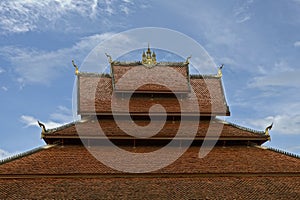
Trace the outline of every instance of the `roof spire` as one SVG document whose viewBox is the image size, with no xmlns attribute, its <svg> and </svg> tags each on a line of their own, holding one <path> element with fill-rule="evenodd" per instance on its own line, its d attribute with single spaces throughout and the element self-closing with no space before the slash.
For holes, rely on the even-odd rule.
<svg viewBox="0 0 300 200">
<path fill-rule="evenodd" d="M 105 53 L 106 57 L 107 56 L 109 63 L 112 63 L 112 61 L 113 63 L 112 58 L 109 54 Z"/>
<path fill-rule="evenodd" d="M 78 75 L 79 71 L 78 67 L 75 63 L 73 59 L 72 62 L 72 63 L 75 69 L 75 75 Z"/>
<path fill-rule="evenodd" d="M 145 54 L 145 51 L 143 51 L 142 58 L 142 64 L 151 66 L 156 64 L 156 55 L 154 51 L 152 53 L 150 49 L 150 45 L 148 42 L 148 48 Z"/>
<path fill-rule="evenodd" d="M 42 133 L 46 133 L 47 131 L 45 125 L 39 121 L 37 121 L 39 126 L 42 128 Z"/>
<path fill-rule="evenodd" d="M 221 65 L 218 69 L 217 77 L 222 77 L 222 69 L 224 66 L 224 64 L 221 64 Z"/>
<path fill-rule="evenodd" d="M 191 59 L 192 55 L 191 55 L 187 57 L 185 63 L 188 64 L 189 64 L 189 59 Z"/>
<path fill-rule="evenodd" d="M 267 127 L 266 127 L 265 131 L 265 135 L 269 136 L 269 142 L 271 140 L 269 132 L 269 130 L 271 130 L 273 126 L 273 121 L 272 124 Z"/>
</svg>

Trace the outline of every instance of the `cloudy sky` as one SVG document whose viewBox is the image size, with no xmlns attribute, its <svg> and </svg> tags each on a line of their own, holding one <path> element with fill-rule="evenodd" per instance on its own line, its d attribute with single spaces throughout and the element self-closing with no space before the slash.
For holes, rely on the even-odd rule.
<svg viewBox="0 0 300 200">
<path fill-rule="evenodd" d="M 232 115 L 225 120 L 258 130 L 263 130 L 273 121 L 274 126 L 271 132 L 272 141 L 265 145 L 295 153 L 300 154 L 300 34 L 300 0 L 269 0 L 261 1 L 257 0 L 199 1 L 143 1 L 125 0 L 121 1 L 107 0 L 43 0 L 1 0 L 0 5 L 0 102 L 0 159 L 44 144 L 40 137 L 40 128 L 36 126 L 37 119 L 45 123 L 48 129 L 73 121 L 72 112 L 72 92 L 75 78 L 71 60 L 74 59 L 78 65 L 82 63 L 86 55 L 99 43 L 117 33 L 134 28 L 145 27 L 163 27 L 181 32 L 192 38 L 204 47 L 217 64 L 224 63 L 223 80 L 227 99 Z"/>
</svg>

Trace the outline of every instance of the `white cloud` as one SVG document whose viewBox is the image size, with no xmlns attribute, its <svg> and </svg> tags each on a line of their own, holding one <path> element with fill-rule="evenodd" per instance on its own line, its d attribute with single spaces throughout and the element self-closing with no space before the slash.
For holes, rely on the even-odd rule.
<svg viewBox="0 0 300 200">
<path fill-rule="evenodd" d="M 261 130 L 263 130 L 274 121 L 274 125 L 272 129 L 273 134 L 280 134 L 284 135 L 287 134 L 300 135 L 300 102 L 290 102 L 286 103 L 285 104 L 284 99 L 280 101 L 276 101 L 267 105 L 265 104 L 261 105 L 258 109 L 265 113 L 268 113 L 268 116 L 255 119 L 245 119 L 245 124 L 251 125 L 255 128 Z"/>
<path fill-rule="evenodd" d="M 130 9 L 126 6 L 122 6 L 121 8 L 121 12 L 122 11 L 127 15 L 129 15 L 130 11 Z"/>
<path fill-rule="evenodd" d="M 34 49 L 24 49 L 12 46 L 8 46 L 0 48 L 0 55 L 1 55 L 10 61 L 11 66 L 13 67 L 14 71 L 19 76 L 15 79 L 22 85 L 29 83 L 39 83 L 48 84 L 63 72 L 72 66 L 71 61 L 72 59 L 81 60 L 99 43 L 107 38 L 111 37 L 114 33 L 105 33 L 101 34 L 98 34 L 83 38 L 73 46 L 69 48 L 65 48 L 54 51 L 41 51 Z"/>
<path fill-rule="evenodd" d="M 300 87 L 300 81 L 299 76 L 300 72 L 298 69 L 297 71 L 295 70 L 296 71 L 291 71 L 273 74 L 268 74 L 264 76 L 254 77 L 253 81 L 248 84 L 250 88 L 251 87 L 254 87 L 262 89 L 268 88 L 266 87 L 270 86 L 276 86 L 295 87 Z"/>
<path fill-rule="evenodd" d="M 237 64 L 234 59 L 233 59 L 229 57 L 223 57 L 219 59 L 219 62 L 225 65 L 236 65 Z"/>
<path fill-rule="evenodd" d="M 45 122 L 40 120 L 40 122 L 41 122 L 45 125 L 46 129 L 50 129 L 58 127 L 63 125 L 67 123 L 69 123 L 73 121 L 72 111 L 69 109 L 63 106 L 58 106 L 58 107 L 55 113 L 50 114 L 50 120 L 46 121 Z M 23 115 L 20 117 L 20 121 L 24 124 L 25 124 L 25 128 L 32 126 L 34 126 L 39 127 L 37 122 L 38 120 L 38 119 L 32 116 L 27 115 Z"/>
<path fill-rule="evenodd" d="M 128 5 L 132 7 L 134 3 L 129 1 L 124 1 L 122 2 L 110 0 L 83 0 L 79 1 L 73 0 L 42 0 L 44 1 L 36 0 L 2 0 L 0 3 L 0 17 L 1 15 L 0 28 L 5 33 L 16 33 L 40 30 L 61 30 L 66 31 L 74 29 L 74 26 L 78 27 L 78 19 L 97 22 L 105 24 L 106 18 L 115 13 L 119 14 L 119 10 L 123 8 L 123 12 L 128 11 Z M 57 25 L 61 27 L 61 29 L 57 29 Z"/>
<path fill-rule="evenodd" d="M 251 19 L 251 14 L 249 12 L 250 7 L 253 2 L 253 0 L 249 0 L 247 1 L 241 1 L 243 2 L 242 5 L 241 5 L 234 9 L 234 15 L 236 18 L 236 22 L 238 23 L 242 23 Z"/>
<path fill-rule="evenodd" d="M 147 9 L 150 13 L 160 9 L 153 8 L 158 5 L 160 8 L 168 10 L 168 14 L 173 14 L 176 18 L 183 19 L 186 23 L 194 25 L 186 29 L 185 33 L 188 33 L 189 28 L 193 32 L 197 31 L 196 38 L 201 37 L 200 41 L 201 41 L 205 48 L 211 49 L 211 52 L 216 50 L 220 45 L 228 46 L 229 47 L 233 47 L 241 42 L 240 36 L 235 29 L 237 25 L 232 18 L 232 14 L 227 13 L 229 12 L 224 13 L 222 9 L 218 9 L 214 7 L 209 3 L 205 3 L 188 1 L 179 1 L 175 3 L 171 1 L 157 1 L 154 3 L 151 2 L 145 5 L 140 5 L 140 9 Z M 132 8 L 128 6 L 131 12 Z M 138 3 L 135 3 L 137 8 Z M 170 20 L 166 18 L 165 20 Z M 222 50 L 225 48 L 221 48 Z"/>
<path fill-rule="evenodd" d="M 284 114 L 278 114 L 280 115 L 270 116 L 266 117 L 262 119 L 255 119 L 247 120 L 248 123 L 253 126 L 261 130 L 263 130 L 269 125 L 273 122 L 274 124 L 272 130 L 277 133 L 282 134 L 296 134 L 300 135 L 300 114 L 293 115 L 289 114 L 290 115 Z"/>
<path fill-rule="evenodd" d="M 243 18 L 237 20 L 236 22 L 238 23 L 242 23 L 251 19 L 251 16 L 247 15 L 248 16 L 244 16 Z"/>
<path fill-rule="evenodd" d="M 22 115 L 20 118 L 21 122 L 25 124 L 25 128 L 29 127 L 30 126 L 34 126 L 39 127 L 37 121 L 37 120 L 39 120 L 34 117 L 26 115 Z M 43 123 L 46 127 L 46 129 L 49 129 L 58 127 L 63 125 L 63 123 L 58 123 L 53 121 L 49 121 L 45 122 L 41 121 L 41 123 Z"/>
<path fill-rule="evenodd" d="M 298 152 L 299 156 L 300 154 L 300 145 L 296 146 L 292 146 L 286 149 L 289 151 L 294 152 Z"/>
<path fill-rule="evenodd" d="M 0 149 L 0 160 L 7 158 L 15 154 L 17 153 L 11 153 L 2 149 Z"/>
<path fill-rule="evenodd" d="M 66 123 L 73 121 L 73 119 L 72 110 L 71 110 L 66 107 L 62 106 L 58 106 L 57 110 L 54 114 L 53 112 L 50 116 L 50 120 L 51 118 L 52 120 Z"/>
<path fill-rule="evenodd" d="M 4 69 L 0 67 L 0 74 L 5 73 L 5 70 Z"/>
<path fill-rule="evenodd" d="M 123 0 L 123 2 L 130 3 L 134 3 L 130 0 Z"/>
<path fill-rule="evenodd" d="M 300 71 L 299 69 L 295 67 L 295 68 L 291 67 L 285 60 L 281 60 L 277 62 L 275 62 L 274 67 L 270 68 L 264 68 L 261 66 L 258 67 L 258 71 L 261 72 L 262 75 L 257 76 L 253 78 L 251 82 L 247 85 L 250 87 L 254 88 L 254 87 L 262 89 L 264 89 L 270 86 L 275 86 L 296 87 L 300 87 L 300 81 L 299 77 Z"/>
<path fill-rule="evenodd" d="M 4 91 L 8 91 L 8 88 L 4 86 L 3 86 L 0 88 Z"/>
<path fill-rule="evenodd" d="M 296 41 L 294 44 L 295 47 L 300 47 L 300 41 Z"/>
<path fill-rule="evenodd" d="M 23 123 L 27 126 L 24 127 L 34 126 L 38 126 L 37 121 L 37 119 L 31 116 L 23 115 L 22 115 L 20 119 L 22 123 Z"/>
</svg>

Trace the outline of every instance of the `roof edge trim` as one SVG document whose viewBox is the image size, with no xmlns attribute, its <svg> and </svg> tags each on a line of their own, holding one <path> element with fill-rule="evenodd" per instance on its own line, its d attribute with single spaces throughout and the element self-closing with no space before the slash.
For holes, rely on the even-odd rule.
<svg viewBox="0 0 300 200">
<path fill-rule="evenodd" d="M 48 131 L 43 134 L 46 135 L 49 133 L 50 133 L 64 129 L 70 127 L 79 123 L 82 123 L 86 121 L 74 121 L 76 122 L 71 122 L 55 128 L 49 129 L 46 130 Z"/>
<path fill-rule="evenodd" d="M 102 73 L 90 72 L 80 72 L 79 71 L 78 76 L 88 76 L 95 77 L 108 78 L 112 78 L 110 74 L 106 73 Z"/>
<path fill-rule="evenodd" d="M 110 64 L 113 66 L 134 66 L 139 65 L 143 66 L 143 63 L 140 61 L 114 61 Z M 180 67 L 181 66 L 185 67 L 188 66 L 188 63 L 184 62 L 158 62 L 154 65 L 159 66 L 157 65 L 164 66 L 176 66 Z"/>
<path fill-rule="evenodd" d="M 266 147 L 266 149 L 272 151 L 286 155 L 292 157 L 300 159 L 300 155 L 293 153 L 288 152 L 283 150 L 271 147 Z"/>
<path fill-rule="evenodd" d="M 260 131 L 245 127 L 239 125 L 234 123 L 219 119 L 222 123 L 227 124 L 234 127 L 242 130 L 247 131 L 258 134 L 264 136 L 268 137 L 267 136 L 267 134 L 266 136 L 264 131 Z"/>
<path fill-rule="evenodd" d="M 214 74 L 191 74 L 189 75 L 191 79 L 200 79 L 211 78 L 220 79 L 222 78 Z"/>
<path fill-rule="evenodd" d="M 38 152 L 42 150 L 51 148 L 52 147 L 57 146 L 55 145 L 43 145 L 45 146 L 41 146 L 24 152 L 20 153 L 14 155 L 1 160 L 0 161 L 0 165 L 7 163 L 20 158 L 31 155 L 32 154 Z"/>
</svg>

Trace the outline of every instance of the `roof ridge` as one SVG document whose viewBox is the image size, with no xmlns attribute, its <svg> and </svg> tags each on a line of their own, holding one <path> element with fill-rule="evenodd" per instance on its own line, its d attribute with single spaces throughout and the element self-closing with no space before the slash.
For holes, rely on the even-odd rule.
<svg viewBox="0 0 300 200">
<path fill-rule="evenodd" d="M 239 129 L 246 131 L 247 131 L 258 134 L 263 135 L 265 135 L 265 132 L 264 131 L 260 131 L 249 128 L 239 125 L 235 123 L 230 122 L 225 120 L 220 120 L 225 124 L 227 124 Z"/>
<path fill-rule="evenodd" d="M 79 72 L 78 75 L 88 76 L 103 77 L 107 78 L 111 78 L 111 75 L 108 73 L 104 73 L 90 72 Z"/>
<path fill-rule="evenodd" d="M 8 157 L 1 160 L 0 161 L 0 165 L 1 165 L 14 160 L 27 156 L 42 150 L 45 149 L 51 148 L 52 147 L 57 145 L 43 145 L 45 146 L 41 146 L 27 151 L 16 154 Z"/>
<path fill-rule="evenodd" d="M 69 123 L 68 123 L 55 128 L 49 129 L 47 129 L 47 130 L 44 134 L 50 133 L 64 129 L 70 127 L 79 123 L 83 123 L 87 121 L 74 121 Z"/>
<path fill-rule="evenodd" d="M 93 119 L 87 119 L 83 120 L 79 120 L 68 123 L 57 127 L 56 128 L 48 129 L 47 130 L 44 134 L 51 133 L 57 131 L 62 130 L 66 128 L 70 127 L 77 124 L 85 123 L 91 121 L 95 120 Z"/>
<path fill-rule="evenodd" d="M 113 60 L 112 65 L 127 65 L 127 66 L 144 65 L 141 61 L 114 61 Z M 169 65 L 174 66 L 172 65 L 181 66 L 186 66 L 189 64 L 183 61 L 180 62 L 158 62 L 154 65 L 157 66 L 161 65 L 163 66 L 167 66 Z"/>
<path fill-rule="evenodd" d="M 270 147 L 266 147 L 267 149 L 268 150 L 269 150 L 279 153 L 292 157 L 300 159 L 300 155 L 293 153 L 288 152 L 277 148 Z"/>
<path fill-rule="evenodd" d="M 190 78 L 195 79 L 211 78 L 221 79 L 221 77 L 216 75 L 217 74 L 190 74 Z"/>
</svg>

